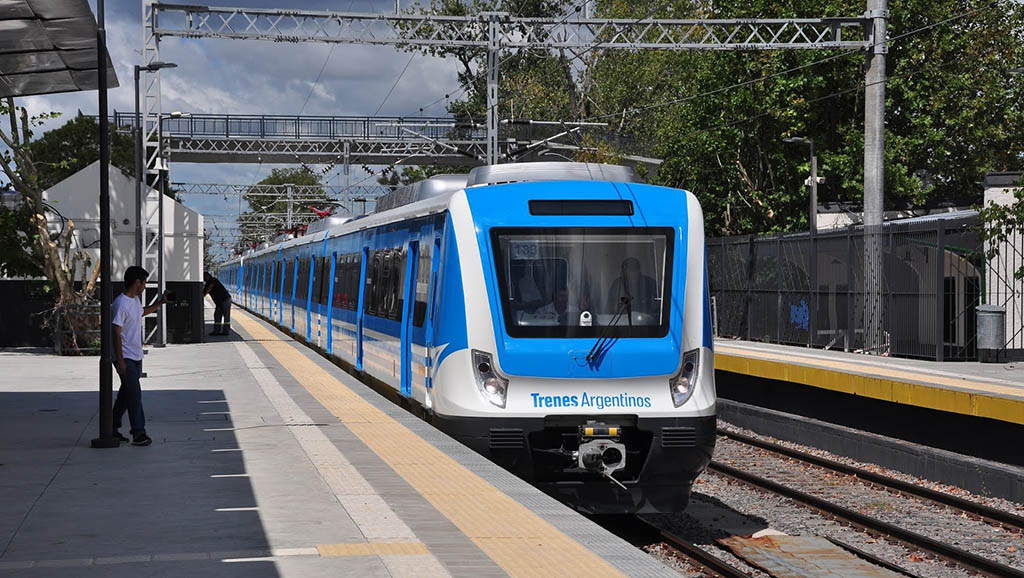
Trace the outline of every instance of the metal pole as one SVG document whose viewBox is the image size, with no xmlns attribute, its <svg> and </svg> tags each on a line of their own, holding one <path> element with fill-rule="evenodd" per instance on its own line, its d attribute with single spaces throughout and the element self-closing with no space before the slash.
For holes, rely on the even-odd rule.
<svg viewBox="0 0 1024 578">
<path fill-rule="evenodd" d="M 135 115 L 133 121 L 135 132 L 134 154 L 135 158 L 135 210 L 136 215 L 135 242 L 136 254 L 135 265 L 142 267 L 144 258 L 144 244 L 143 225 L 144 203 L 142 191 L 143 168 L 142 153 L 142 124 L 140 114 L 140 77 L 141 67 L 135 64 L 134 68 L 135 108 Z"/>
<path fill-rule="evenodd" d="M 498 73 L 500 46 L 500 14 L 491 13 L 486 15 L 488 19 L 487 77 L 486 83 L 487 125 L 487 142 L 486 159 L 488 165 L 498 165 L 498 112 L 497 108 L 498 92 Z"/>
<path fill-rule="evenodd" d="M 354 208 L 350 206 L 350 200 L 351 195 L 350 190 L 350 175 L 351 153 L 351 141 L 344 141 L 344 164 L 343 168 L 344 182 L 344 191 L 343 201 L 345 205 L 346 211 L 352 212 Z"/>
<path fill-rule="evenodd" d="M 157 262 L 158 284 L 158 296 L 162 296 L 165 291 L 164 258 L 165 246 L 164 197 L 166 178 L 166 171 L 162 166 L 159 171 L 157 196 L 159 201 L 158 208 L 158 257 Z M 159 307 L 157 311 L 158 321 L 158 336 L 156 347 L 166 347 L 166 316 L 164 307 Z M 163 163 L 163 159 L 159 157 L 158 162 Z"/>
<path fill-rule="evenodd" d="M 809 139 L 810 153 L 810 191 L 809 214 L 809 232 L 812 237 L 816 236 L 817 226 L 816 218 L 817 216 L 817 190 L 818 186 L 817 161 L 813 139 Z"/>
<path fill-rule="evenodd" d="M 292 228 L 292 208 L 293 210 L 292 202 L 293 204 L 292 195 L 292 185 L 288 184 L 286 189 L 287 199 L 287 208 L 286 229 L 290 231 Z"/>
<path fill-rule="evenodd" d="M 940 218 L 936 223 L 936 243 L 935 272 L 935 315 L 936 319 L 934 336 L 935 340 L 935 361 L 944 361 L 945 337 L 945 329 L 948 322 L 945 317 L 945 227 L 943 222 Z"/>
<path fill-rule="evenodd" d="M 100 208 L 101 258 L 101 354 L 99 364 L 99 437 L 90 441 L 93 448 L 104 448 L 119 447 L 119 442 L 113 435 L 112 348 L 112 331 L 110 310 L 112 295 L 110 262 L 111 254 L 110 231 L 109 171 L 109 134 L 107 112 L 107 56 L 105 40 L 104 0 L 97 0 L 97 50 L 99 127 L 100 135 L 100 179 L 99 202 Z"/>
<path fill-rule="evenodd" d="M 814 347 L 817 329 L 818 313 L 818 273 L 817 269 L 818 261 L 817 222 L 817 188 L 818 184 L 817 163 L 813 139 L 809 139 L 811 157 L 809 231 L 810 240 L 809 263 L 809 274 L 810 288 L 808 310 L 808 345 Z"/>
<path fill-rule="evenodd" d="M 880 237 L 883 219 L 884 195 L 884 129 L 886 66 L 885 56 L 887 52 L 886 32 L 888 11 L 887 0 L 868 0 L 866 17 L 870 19 L 870 44 L 867 56 L 867 69 L 865 81 L 865 147 L 864 170 L 864 248 L 863 278 L 864 288 L 864 349 L 874 353 L 881 344 L 881 324 L 882 259 Z"/>
</svg>

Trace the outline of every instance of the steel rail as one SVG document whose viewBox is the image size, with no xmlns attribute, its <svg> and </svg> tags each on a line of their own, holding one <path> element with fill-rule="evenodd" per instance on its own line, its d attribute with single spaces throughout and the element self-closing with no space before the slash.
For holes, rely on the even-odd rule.
<svg viewBox="0 0 1024 578">
<path fill-rule="evenodd" d="M 669 546 L 676 550 L 686 558 L 699 566 L 717 576 L 724 578 L 750 578 L 750 575 L 730 565 L 688 541 L 665 530 L 658 529 L 659 535 Z"/>
<path fill-rule="evenodd" d="M 783 496 L 817 511 L 858 527 L 888 536 L 914 548 L 925 551 L 960 566 L 987 576 L 1015 578 L 1024 578 L 1024 572 L 923 535 L 860 513 L 853 510 L 762 477 L 713 460 L 708 467 L 710 471 L 733 479 L 752 487 Z"/>
<path fill-rule="evenodd" d="M 805 462 L 812 465 L 856 477 L 862 481 L 873 484 L 955 509 L 982 519 L 990 523 L 1002 525 L 1006 529 L 1024 534 L 1024 517 L 955 496 L 867 470 L 766 441 L 741 434 L 719 429 L 717 434 L 732 440 Z"/>
<path fill-rule="evenodd" d="M 920 576 L 886 560 L 837 539 L 826 537 L 826 539 L 837 546 L 870 563 L 888 570 L 892 572 L 913 578 L 921 578 Z"/>
<path fill-rule="evenodd" d="M 648 521 L 636 516 L 627 516 L 615 519 L 612 523 L 598 522 L 605 528 L 626 540 L 636 545 L 648 540 L 647 534 L 668 545 L 677 555 L 717 577 L 724 578 L 751 578 L 750 575 L 718 558 L 687 540 L 669 532 Z"/>
</svg>

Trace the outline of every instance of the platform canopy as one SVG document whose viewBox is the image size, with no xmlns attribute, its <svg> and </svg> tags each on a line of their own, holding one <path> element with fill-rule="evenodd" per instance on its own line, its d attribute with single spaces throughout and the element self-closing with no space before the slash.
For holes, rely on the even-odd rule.
<svg viewBox="0 0 1024 578">
<path fill-rule="evenodd" d="M 0 97 L 10 97 L 98 89 L 96 21 L 87 0 L 0 0 Z M 108 87 L 119 86 L 109 55 L 106 59 Z"/>
</svg>

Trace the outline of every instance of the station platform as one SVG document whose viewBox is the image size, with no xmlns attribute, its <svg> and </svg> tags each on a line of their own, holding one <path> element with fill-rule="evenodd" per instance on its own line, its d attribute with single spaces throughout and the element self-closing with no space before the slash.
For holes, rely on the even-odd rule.
<svg viewBox="0 0 1024 578">
<path fill-rule="evenodd" d="M 396 406 L 315 353 L 252 316 L 236 310 L 232 336 L 207 343 L 150 348 L 144 362 L 143 397 L 151 446 L 90 449 L 90 439 L 97 435 L 97 357 L 72 358 L 22 351 L 0 351 L 0 575 L 11 577 L 224 576 L 266 577 L 559 576 L 679 576 L 676 572 Z"/>
<path fill-rule="evenodd" d="M 938 362 L 875 356 L 748 341 L 717 339 L 715 343 L 715 370 L 742 375 L 797 384 L 889 402 L 1024 425 L 1024 363 Z"/>
</svg>

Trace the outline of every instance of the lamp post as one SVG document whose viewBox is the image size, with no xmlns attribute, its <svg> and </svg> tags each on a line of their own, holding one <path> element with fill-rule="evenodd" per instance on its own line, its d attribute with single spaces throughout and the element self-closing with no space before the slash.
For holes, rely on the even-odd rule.
<svg viewBox="0 0 1024 578">
<path fill-rule="evenodd" d="M 100 157 L 100 178 L 99 201 L 101 245 L 100 254 L 100 279 L 101 283 L 100 300 L 101 352 L 99 366 L 99 437 L 91 440 L 91 448 L 111 448 L 119 446 L 119 440 L 113 436 L 112 387 L 112 332 L 110 308 L 112 297 L 112 291 L 110 283 L 110 214 L 108 166 L 109 160 L 109 135 L 107 111 L 107 60 L 104 0 L 97 0 L 97 24 L 96 47 L 97 60 Z"/>
<path fill-rule="evenodd" d="M 135 264 L 142 267 L 144 259 L 144 247 L 143 220 L 144 206 L 142 188 L 144 162 L 142 158 L 143 152 L 142 134 L 143 128 L 140 113 L 140 80 L 141 72 L 153 72 L 166 68 L 175 68 L 177 64 L 168 62 L 155 61 L 145 66 L 134 65 L 135 113 L 134 119 L 135 137 L 135 152 L 136 218 L 136 255 Z"/>
<path fill-rule="evenodd" d="M 817 169 L 817 161 L 814 149 L 814 143 L 813 139 L 798 137 L 783 138 L 783 142 L 808 145 L 810 149 L 810 176 L 809 183 L 810 187 L 809 218 L 810 253 L 808 261 L 808 269 L 810 296 L 811 302 L 808 306 L 808 345 L 814 347 L 817 326 L 818 282 L 817 268 L 818 263 L 817 240 L 817 186 L 818 182 Z"/>
</svg>

